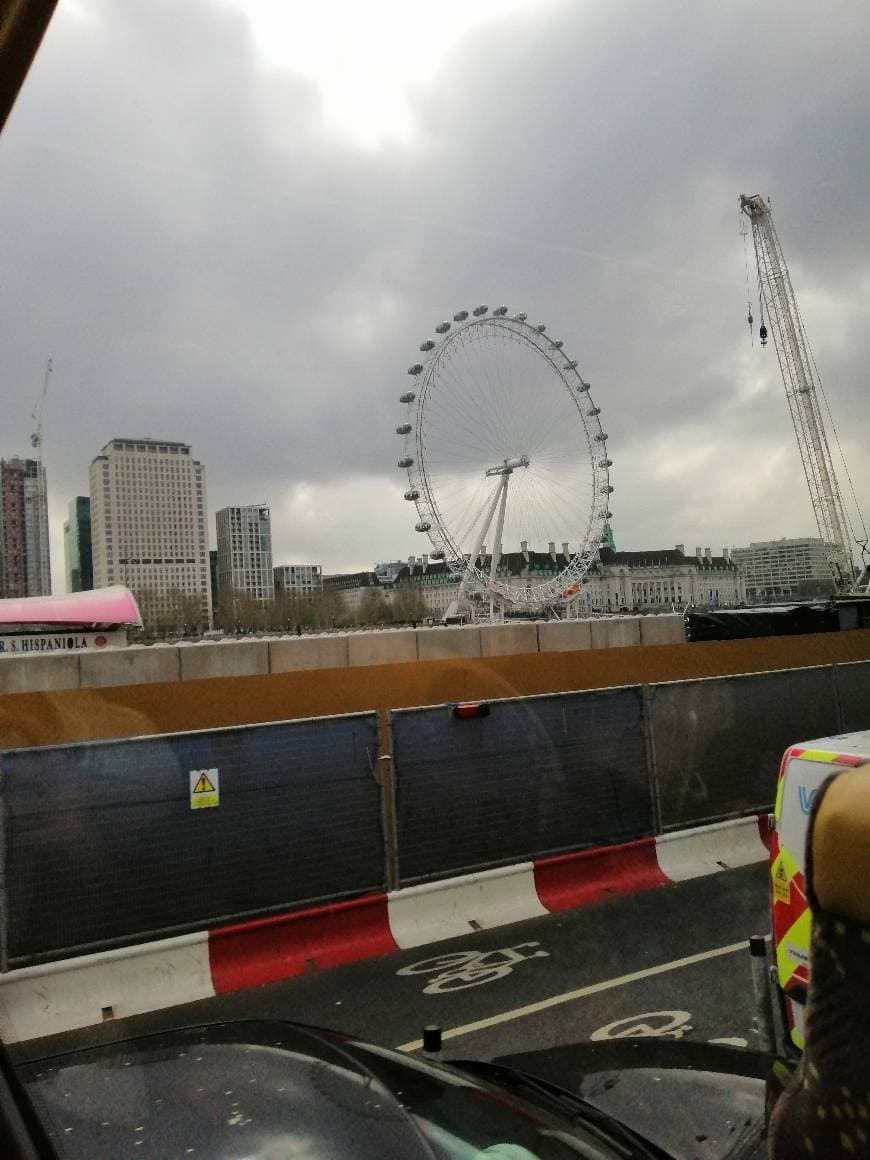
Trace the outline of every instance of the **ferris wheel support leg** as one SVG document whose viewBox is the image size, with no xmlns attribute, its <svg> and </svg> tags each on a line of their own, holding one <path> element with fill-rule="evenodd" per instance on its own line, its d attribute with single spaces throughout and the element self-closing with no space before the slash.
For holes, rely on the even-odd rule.
<svg viewBox="0 0 870 1160">
<path fill-rule="evenodd" d="M 501 554 L 501 539 L 503 531 L 505 516 L 509 475 L 505 475 L 502 479 L 501 486 L 501 493 L 491 559 L 490 580 L 494 583 Z"/>
<path fill-rule="evenodd" d="M 500 492 L 500 500 L 491 557 L 490 578 L 490 584 L 494 585 L 501 554 L 501 542 L 505 517 L 508 484 L 510 477 L 508 473 L 502 477 Z M 494 588 L 490 587 L 490 608 L 489 612 L 490 622 L 494 621 L 494 611 L 495 603 L 492 594 Z"/>
<path fill-rule="evenodd" d="M 471 565 L 480 556 L 486 543 L 486 539 L 505 481 L 506 477 L 501 477 L 488 506 L 475 550 L 471 557 Z M 468 569 L 466 569 L 456 598 L 461 601 L 464 596 L 467 585 Z"/>
</svg>

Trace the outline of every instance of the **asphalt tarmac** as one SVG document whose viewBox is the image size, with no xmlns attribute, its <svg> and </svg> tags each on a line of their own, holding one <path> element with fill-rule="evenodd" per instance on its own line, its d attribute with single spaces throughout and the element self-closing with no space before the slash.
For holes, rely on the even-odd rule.
<svg viewBox="0 0 870 1160">
<path fill-rule="evenodd" d="M 697 1040 L 728 1040 L 755 1046 L 753 997 L 746 941 L 751 934 L 769 932 L 766 864 L 755 864 L 581 909 L 548 916 L 328 970 L 311 972 L 281 982 L 14 1047 L 14 1056 L 32 1058 L 178 1026 L 235 1019 L 287 1019 L 337 1029 L 384 1046 L 419 1051 L 423 1027 L 435 1024 L 444 1030 L 444 1058 L 470 1056 L 484 1059 L 584 1040 L 642 1034 Z"/>
</svg>

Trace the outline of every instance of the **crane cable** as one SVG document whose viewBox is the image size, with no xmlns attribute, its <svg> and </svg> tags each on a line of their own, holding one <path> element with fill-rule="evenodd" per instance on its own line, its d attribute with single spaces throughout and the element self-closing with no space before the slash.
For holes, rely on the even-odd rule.
<svg viewBox="0 0 870 1160">
<path fill-rule="evenodd" d="M 751 296 L 748 263 L 747 232 L 747 225 L 746 216 L 741 209 L 738 209 L 738 214 L 740 225 L 740 233 L 743 239 L 743 244 L 747 302 L 747 320 L 750 332 L 751 344 L 754 348 L 754 343 L 753 318 L 751 308 Z"/>
<path fill-rule="evenodd" d="M 752 229 L 758 292 L 759 314 L 759 330 L 760 346 L 767 346 L 768 334 L 764 319 L 764 306 L 761 259 L 759 253 L 759 242 L 754 223 Z M 747 264 L 747 297 L 749 297 L 748 261 Z M 745 234 L 744 236 L 744 247 L 745 245 Z"/>
</svg>

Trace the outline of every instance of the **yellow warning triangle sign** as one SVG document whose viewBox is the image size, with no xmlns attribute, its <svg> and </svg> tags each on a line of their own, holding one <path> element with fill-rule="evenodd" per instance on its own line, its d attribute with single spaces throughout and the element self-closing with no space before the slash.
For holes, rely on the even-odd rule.
<svg viewBox="0 0 870 1160">
<path fill-rule="evenodd" d="M 211 782 L 204 772 L 202 773 L 192 791 L 193 794 L 215 793 L 215 789 Z"/>
<path fill-rule="evenodd" d="M 784 865 L 781 861 L 775 873 L 775 877 L 779 880 L 783 882 L 787 881 L 787 873 Z"/>
</svg>

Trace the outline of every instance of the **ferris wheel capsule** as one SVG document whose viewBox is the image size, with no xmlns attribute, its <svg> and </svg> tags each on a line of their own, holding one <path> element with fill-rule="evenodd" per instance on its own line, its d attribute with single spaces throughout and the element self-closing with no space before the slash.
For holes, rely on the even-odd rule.
<svg viewBox="0 0 870 1160">
<path fill-rule="evenodd" d="M 508 308 L 504 305 L 500 305 L 492 311 L 493 316 L 502 317 L 506 316 L 508 312 Z"/>
<path fill-rule="evenodd" d="M 420 492 L 416 489 L 409 489 L 404 492 L 404 499 L 407 501 L 415 501 L 419 498 Z"/>
<path fill-rule="evenodd" d="M 600 408 L 594 405 L 587 409 L 586 414 L 587 416 L 592 417 L 596 416 L 600 414 Z"/>
<path fill-rule="evenodd" d="M 428 352 L 434 349 L 435 346 L 435 342 L 431 340 L 426 340 L 420 344 L 419 348 L 421 352 Z"/>
<path fill-rule="evenodd" d="M 451 323 L 448 321 L 444 321 L 435 327 L 436 333 L 441 334 L 445 334 L 449 331 L 451 327 Z"/>
<path fill-rule="evenodd" d="M 516 321 L 521 322 L 525 322 L 527 319 L 527 314 L 524 312 L 518 312 L 514 317 Z"/>
<path fill-rule="evenodd" d="M 423 369 L 423 365 L 419 363 L 416 363 L 411 365 L 408 369 L 407 374 L 415 376 L 421 373 Z"/>
<path fill-rule="evenodd" d="M 564 344 L 562 340 L 558 339 L 556 340 L 552 340 L 550 344 L 551 349 L 561 350 Z"/>
<path fill-rule="evenodd" d="M 462 310 L 453 315 L 453 322 L 461 322 L 466 320 L 469 315 L 467 310 Z"/>
<path fill-rule="evenodd" d="M 608 437 L 607 433 L 602 431 L 594 436 L 595 441 L 598 442 L 603 443 L 607 441 Z"/>
<path fill-rule="evenodd" d="M 413 402 L 416 397 L 415 392 L 406 392 L 400 396 L 399 401 L 406 404 Z"/>
<path fill-rule="evenodd" d="M 583 393 L 590 391 L 590 384 L 582 380 L 576 388 L 578 392 Z"/>
<path fill-rule="evenodd" d="M 415 529 L 417 532 L 424 533 L 428 532 L 431 528 L 431 523 L 427 521 L 420 521 L 415 525 Z"/>
<path fill-rule="evenodd" d="M 570 360 L 566 362 L 565 367 L 566 370 L 572 370 L 576 369 L 577 365 L 577 360 Z"/>
<path fill-rule="evenodd" d="M 398 460 L 398 468 L 408 468 L 412 466 L 414 462 L 413 457 L 406 456 Z"/>
<path fill-rule="evenodd" d="M 480 317 L 484 315 L 488 312 L 488 306 L 484 305 L 478 305 L 472 312 L 475 317 Z"/>
<path fill-rule="evenodd" d="M 413 429 L 410 423 L 406 423 L 400 425 L 396 427 L 396 434 L 403 435 L 409 434 Z"/>
</svg>

